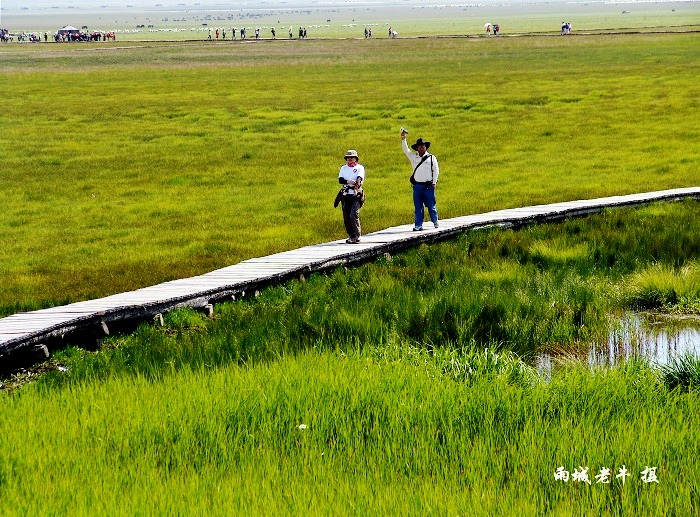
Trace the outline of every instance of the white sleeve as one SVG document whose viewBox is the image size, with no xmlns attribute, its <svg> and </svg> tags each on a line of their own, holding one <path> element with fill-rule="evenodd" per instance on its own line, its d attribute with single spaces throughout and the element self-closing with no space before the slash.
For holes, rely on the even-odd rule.
<svg viewBox="0 0 700 517">
<path fill-rule="evenodd" d="M 408 149 L 407 139 L 402 139 L 402 149 L 404 153 L 411 163 L 413 163 L 413 159 L 414 153 Z"/>
</svg>

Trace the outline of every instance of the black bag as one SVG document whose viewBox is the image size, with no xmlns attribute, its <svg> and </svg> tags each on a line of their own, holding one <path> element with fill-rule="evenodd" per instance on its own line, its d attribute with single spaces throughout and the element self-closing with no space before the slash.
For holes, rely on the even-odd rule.
<svg viewBox="0 0 700 517">
<path fill-rule="evenodd" d="M 334 201 L 334 208 L 335 208 L 341 203 L 343 195 L 343 192 L 344 188 L 341 188 L 337 194 Z"/>
</svg>

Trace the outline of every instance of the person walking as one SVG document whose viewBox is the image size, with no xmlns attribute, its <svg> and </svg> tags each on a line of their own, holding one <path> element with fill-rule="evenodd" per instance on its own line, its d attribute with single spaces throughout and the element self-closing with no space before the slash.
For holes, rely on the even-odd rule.
<svg viewBox="0 0 700 517">
<path fill-rule="evenodd" d="M 362 186 L 365 178 L 365 169 L 359 162 L 359 158 L 356 150 L 350 149 L 345 154 L 345 159 L 346 163 L 340 168 L 338 180 L 342 187 L 336 199 L 336 207 L 338 201 L 341 202 L 344 224 L 349 237 L 345 243 L 355 244 L 360 242 L 361 230 L 361 226 L 359 216 L 360 210 L 364 203 L 365 199 L 364 191 Z"/>
<path fill-rule="evenodd" d="M 402 148 L 404 153 L 413 167 L 413 172 L 410 179 L 412 184 L 415 218 L 413 231 L 423 231 L 424 207 L 428 209 L 429 216 L 435 228 L 439 227 L 435 190 L 439 174 L 439 167 L 437 158 L 428 151 L 431 143 L 420 138 L 411 147 L 415 152 L 410 151 L 406 140 L 407 132 L 401 129 Z"/>
</svg>

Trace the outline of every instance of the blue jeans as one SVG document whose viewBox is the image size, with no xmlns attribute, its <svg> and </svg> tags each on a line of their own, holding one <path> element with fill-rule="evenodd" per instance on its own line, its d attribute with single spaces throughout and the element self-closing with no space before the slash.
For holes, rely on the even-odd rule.
<svg viewBox="0 0 700 517">
<path fill-rule="evenodd" d="M 413 198 L 415 213 L 415 227 L 422 228 L 424 217 L 424 206 L 428 209 L 430 220 L 434 223 L 438 223 L 438 214 L 436 206 L 435 190 L 432 186 L 428 187 L 422 184 L 413 185 Z"/>
</svg>

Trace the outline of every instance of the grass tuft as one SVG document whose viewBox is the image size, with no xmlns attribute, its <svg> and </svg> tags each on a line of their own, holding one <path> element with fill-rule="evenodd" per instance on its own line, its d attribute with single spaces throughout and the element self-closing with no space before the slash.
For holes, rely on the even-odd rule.
<svg viewBox="0 0 700 517">
<path fill-rule="evenodd" d="M 683 391 L 700 388 L 700 357 L 689 354 L 673 357 L 669 363 L 664 365 L 660 366 L 660 371 L 661 379 L 666 388 L 670 390 L 679 389 Z"/>
</svg>

